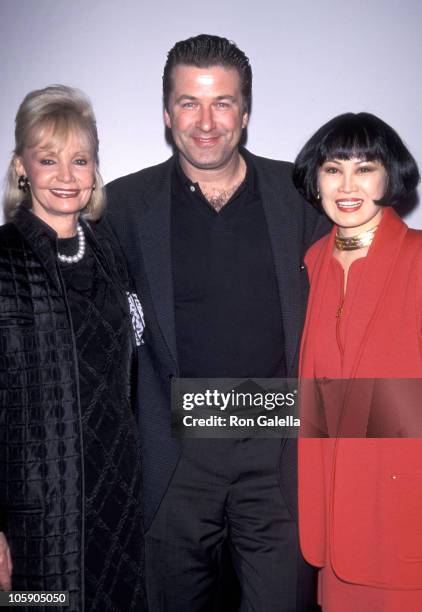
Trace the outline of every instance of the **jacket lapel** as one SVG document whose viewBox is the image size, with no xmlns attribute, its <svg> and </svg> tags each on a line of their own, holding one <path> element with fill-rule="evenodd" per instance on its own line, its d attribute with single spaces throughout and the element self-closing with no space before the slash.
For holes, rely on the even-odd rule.
<svg viewBox="0 0 422 612">
<path fill-rule="evenodd" d="M 344 377 L 355 377 L 374 321 L 382 307 L 385 294 L 388 288 L 401 247 L 407 231 L 407 226 L 392 208 L 386 208 L 383 212 L 383 216 L 381 222 L 366 258 L 359 285 L 356 291 L 356 297 L 351 311 L 345 344 L 347 348 L 344 358 Z"/>
<path fill-rule="evenodd" d="M 258 184 L 268 228 L 273 255 L 280 300 L 281 314 L 283 322 L 287 371 L 289 375 L 295 374 L 295 364 L 298 351 L 301 328 L 303 324 L 305 307 L 303 302 L 300 273 L 301 260 L 302 254 L 297 246 L 302 244 L 302 236 L 298 235 L 298 227 L 293 221 L 298 215 L 290 209 L 289 202 L 291 198 L 287 192 L 287 187 L 274 172 L 274 169 L 260 164 L 259 158 L 246 152 L 253 160 L 257 175 Z"/>
<path fill-rule="evenodd" d="M 171 356 L 177 369 L 177 355 L 175 325 L 173 284 L 171 256 L 171 175 L 173 166 L 172 159 L 164 164 L 156 182 L 131 203 L 135 212 L 131 217 L 134 226 L 130 229 L 135 244 L 141 245 L 142 256 L 157 320 Z"/>
<path fill-rule="evenodd" d="M 314 377 L 314 353 L 315 331 L 318 325 L 321 310 L 324 300 L 325 290 L 333 251 L 336 228 L 333 227 L 325 242 L 324 246 L 318 255 L 312 275 L 308 304 L 307 315 L 303 333 L 301 351 L 301 360 L 299 372 L 302 377 Z M 308 330 L 312 330 L 310 334 Z"/>
<path fill-rule="evenodd" d="M 376 390 L 376 379 L 368 378 L 366 371 L 363 380 L 359 379 L 360 363 L 373 329 L 375 321 L 379 316 L 379 312 L 383 305 L 385 295 L 388 290 L 398 257 L 407 231 L 407 227 L 391 207 L 383 210 L 383 216 L 375 237 L 366 257 L 353 303 L 350 305 L 351 311 L 345 341 L 346 350 L 344 355 L 343 370 L 343 375 L 348 381 L 341 421 L 341 432 L 349 437 L 366 437 L 371 416 L 374 406 L 374 394 Z"/>
</svg>

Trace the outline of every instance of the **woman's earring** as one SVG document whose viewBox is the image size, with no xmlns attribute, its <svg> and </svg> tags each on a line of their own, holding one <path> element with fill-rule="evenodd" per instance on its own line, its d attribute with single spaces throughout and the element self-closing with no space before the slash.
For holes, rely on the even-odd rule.
<svg viewBox="0 0 422 612">
<path fill-rule="evenodd" d="M 29 189 L 29 182 L 28 177 L 24 175 L 20 175 L 18 179 L 18 188 L 25 193 L 27 193 Z"/>
</svg>

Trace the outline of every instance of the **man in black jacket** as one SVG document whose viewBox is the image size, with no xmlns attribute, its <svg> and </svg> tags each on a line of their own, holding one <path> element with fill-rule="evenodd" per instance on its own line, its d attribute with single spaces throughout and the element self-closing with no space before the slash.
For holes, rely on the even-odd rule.
<svg viewBox="0 0 422 612">
<path fill-rule="evenodd" d="M 314 604 L 313 573 L 300 556 L 296 522 L 296 456 L 294 440 L 196 439 L 178 441 L 170 436 L 170 378 L 262 378 L 296 376 L 308 281 L 301 260 L 308 246 L 326 230 L 325 222 L 297 193 L 292 185 L 290 164 L 257 157 L 238 146 L 248 122 L 251 100 L 252 71 L 246 55 L 226 38 L 202 35 L 177 43 L 169 53 L 163 76 L 164 116 L 177 152 L 167 162 L 119 179 L 108 185 L 109 219 L 124 250 L 145 309 L 146 330 L 140 352 L 140 424 L 145 494 L 147 596 L 152 612 L 200 612 L 212 605 L 222 552 L 227 545 L 241 588 L 241 611 L 267 612 L 310 611 Z"/>
</svg>

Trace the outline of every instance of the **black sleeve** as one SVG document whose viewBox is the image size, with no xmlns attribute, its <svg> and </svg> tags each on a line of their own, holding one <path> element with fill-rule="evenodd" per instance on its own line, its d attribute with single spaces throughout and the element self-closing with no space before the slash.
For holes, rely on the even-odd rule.
<svg viewBox="0 0 422 612">
<path fill-rule="evenodd" d="M 304 240 L 306 251 L 308 250 L 311 245 L 329 232 L 332 226 L 331 222 L 323 211 L 319 211 L 312 205 L 305 201 L 305 235 Z"/>
<path fill-rule="evenodd" d="M 302 229 L 302 260 L 311 245 L 329 232 L 332 224 L 324 212 L 316 209 L 313 205 L 306 201 L 298 191 L 295 186 L 292 178 L 293 164 L 289 162 L 276 162 L 277 168 L 281 170 L 284 183 L 296 214 L 300 215 L 300 222 Z"/>
</svg>

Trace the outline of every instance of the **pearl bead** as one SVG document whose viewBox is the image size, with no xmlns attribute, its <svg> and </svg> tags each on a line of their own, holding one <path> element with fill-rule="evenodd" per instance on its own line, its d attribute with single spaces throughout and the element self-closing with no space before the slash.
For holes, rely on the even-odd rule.
<svg viewBox="0 0 422 612">
<path fill-rule="evenodd" d="M 58 253 L 58 258 L 60 262 L 67 263 L 76 263 L 80 261 L 84 257 L 86 246 L 85 236 L 82 227 L 78 222 L 77 226 L 78 244 L 78 249 L 76 254 L 72 256 L 69 256 Z"/>
</svg>

